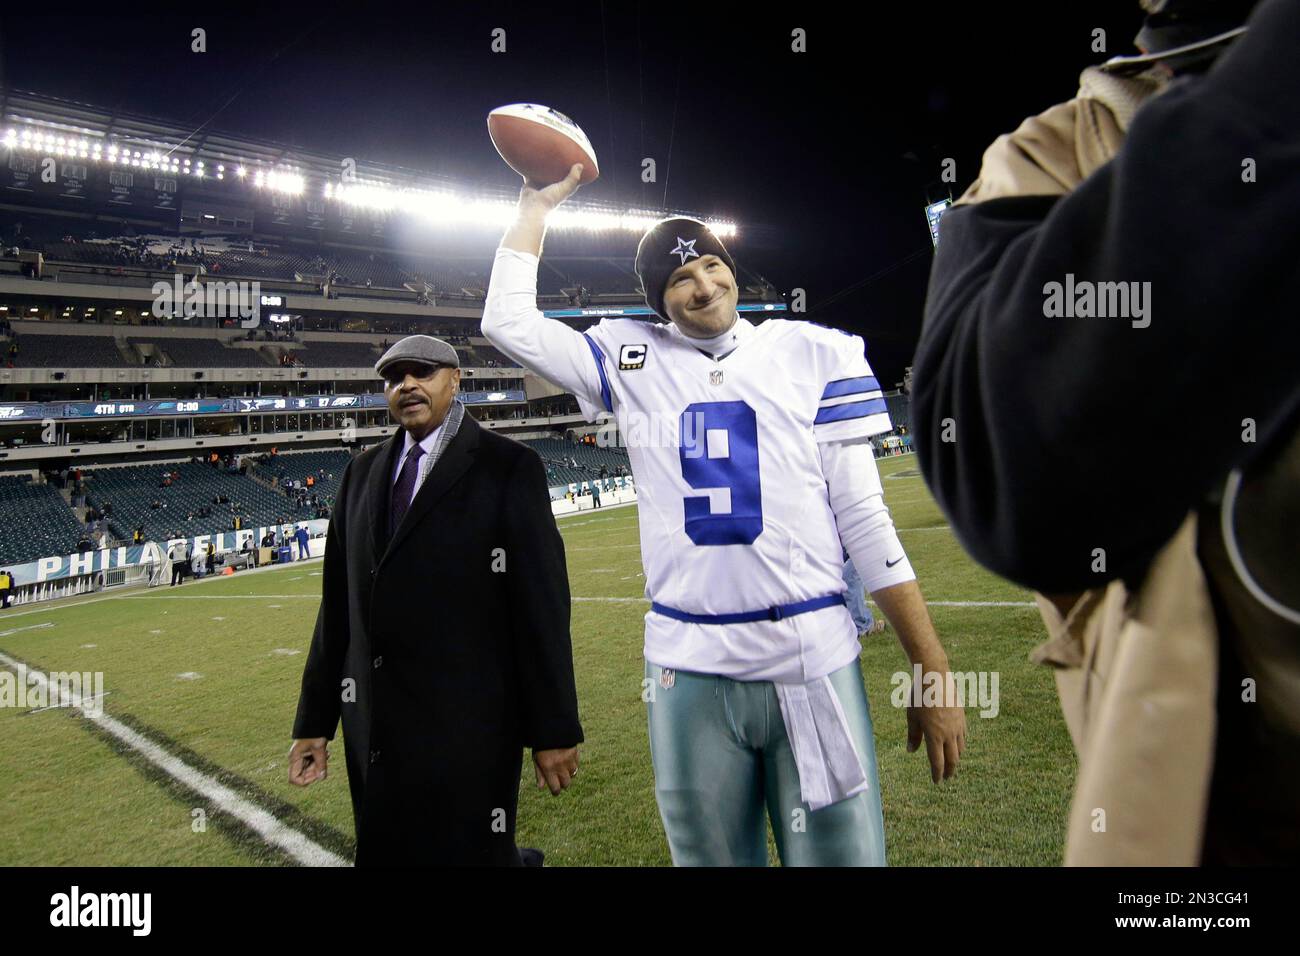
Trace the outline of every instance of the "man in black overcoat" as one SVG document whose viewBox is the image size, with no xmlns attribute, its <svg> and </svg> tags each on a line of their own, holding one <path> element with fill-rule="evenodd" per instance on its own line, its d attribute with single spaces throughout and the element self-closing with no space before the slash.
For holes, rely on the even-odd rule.
<svg viewBox="0 0 1300 956">
<path fill-rule="evenodd" d="M 543 463 L 529 447 L 480 427 L 455 398 L 461 372 L 455 350 L 438 339 L 414 334 L 393 345 L 377 363 L 392 415 L 402 426 L 391 439 L 354 457 L 343 472 L 326 540 L 322 602 L 305 668 L 290 753 L 290 782 L 304 786 L 326 777 L 329 743 L 341 718 L 357 838 L 357 865 L 521 865 L 514 828 L 523 748 L 531 750 L 538 784 L 560 794 L 576 775 L 581 740 L 569 635 L 570 604 L 564 547 L 552 515 Z"/>
</svg>

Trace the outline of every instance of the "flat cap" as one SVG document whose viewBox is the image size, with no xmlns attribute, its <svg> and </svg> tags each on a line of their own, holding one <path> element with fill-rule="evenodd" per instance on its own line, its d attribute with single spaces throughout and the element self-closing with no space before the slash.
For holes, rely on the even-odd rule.
<svg viewBox="0 0 1300 956">
<path fill-rule="evenodd" d="M 418 334 L 404 337 L 392 345 L 375 364 L 376 371 L 382 376 L 388 366 L 401 361 L 407 361 L 444 365 L 460 368 L 460 360 L 454 348 L 444 341 L 428 335 Z"/>
</svg>

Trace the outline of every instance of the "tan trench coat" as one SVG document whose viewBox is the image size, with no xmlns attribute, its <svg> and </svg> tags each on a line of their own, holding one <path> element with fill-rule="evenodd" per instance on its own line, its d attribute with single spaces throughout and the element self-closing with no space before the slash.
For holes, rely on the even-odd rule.
<svg viewBox="0 0 1300 956">
<path fill-rule="evenodd" d="M 1065 617 L 1045 596 L 1036 596 L 1050 637 L 1030 657 L 1054 668 L 1063 713 L 1079 757 L 1079 771 L 1070 813 L 1064 862 L 1068 865 L 1195 865 L 1199 862 L 1214 754 L 1218 649 L 1214 611 L 1196 550 L 1196 516 L 1192 513 L 1159 553 L 1139 588 L 1131 592 L 1119 580 L 1082 594 Z M 1079 96 L 1025 121 L 1015 132 L 998 138 L 984 154 L 981 174 L 956 205 L 1021 195 L 1064 195 L 1116 154 L 1138 105 L 1162 89 L 1165 81 L 1154 73 L 1125 79 L 1091 67 L 1082 74 Z"/>
</svg>

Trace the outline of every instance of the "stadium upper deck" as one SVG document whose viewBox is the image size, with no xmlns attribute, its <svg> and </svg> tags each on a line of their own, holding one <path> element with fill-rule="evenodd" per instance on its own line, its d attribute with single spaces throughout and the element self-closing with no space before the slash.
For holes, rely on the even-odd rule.
<svg viewBox="0 0 1300 956">
<path fill-rule="evenodd" d="M 20 91 L 0 91 L 0 245 L 42 257 L 63 281 L 114 280 L 111 285 L 151 285 L 154 273 L 177 270 L 300 285 L 315 292 L 416 308 L 481 304 L 493 249 L 518 197 L 514 189 L 453 181 L 430 173 L 205 130 L 198 132 L 167 122 Z M 664 211 L 616 209 L 596 203 L 576 203 L 555 217 L 539 284 L 543 307 L 610 301 L 640 302 L 631 265 L 638 234 Z M 744 295 L 777 303 L 781 296 L 757 274 L 741 274 Z M 717 222 L 720 233 L 735 235 L 734 223 Z"/>
</svg>

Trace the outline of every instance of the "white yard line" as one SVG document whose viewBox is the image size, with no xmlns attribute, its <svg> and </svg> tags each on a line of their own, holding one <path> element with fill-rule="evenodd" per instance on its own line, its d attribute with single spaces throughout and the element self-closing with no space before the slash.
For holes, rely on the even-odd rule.
<svg viewBox="0 0 1300 956">
<path fill-rule="evenodd" d="M 229 813 L 255 832 L 267 843 L 281 849 L 305 866 L 349 866 L 348 862 L 282 822 L 273 815 L 176 757 L 134 730 L 106 715 L 98 708 L 87 710 L 82 699 L 73 695 L 63 696 L 63 688 L 49 683 L 44 674 L 27 668 L 22 662 L 0 653 L 0 663 L 15 671 L 23 682 L 40 684 L 48 697 L 51 691 L 60 698 L 57 706 L 70 706 L 81 710 L 84 717 L 94 721 L 107 732 L 185 786 L 210 800 L 216 808 Z"/>
<path fill-rule="evenodd" d="M 41 624 L 29 625 L 10 629 L 0 632 L 0 638 L 10 636 L 17 633 L 38 629 L 47 629 L 55 626 L 54 622 L 46 622 Z"/>
<path fill-rule="evenodd" d="M 989 601 L 940 601 L 926 600 L 927 606 L 934 607 L 961 608 L 1036 608 L 1037 604 L 1033 602 Z"/>
<path fill-rule="evenodd" d="M 927 600 L 926 605 L 934 607 L 973 608 L 1004 607 L 1018 607 L 1032 608 L 1038 606 L 1033 602 L 987 601 L 939 601 Z M 641 597 L 609 597 L 593 596 L 579 597 L 575 596 L 570 599 L 577 602 L 622 603 L 649 603 L 648 599 Z"/>
<path fill-rule="evenodd" d="M 312 593 L 308 594 L 274 594 L 220 595 L 183 595 L 161 594 L 145 594 L 123 595 L 123 599 L 142 600 L 209 600 L 230 599 L 257 600 L 269 598 L 281 599 L 286 598 L 303 598 L 319 600 L 322 595 Z"/>
</svg>

